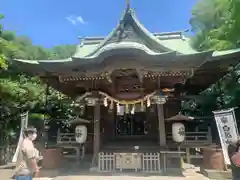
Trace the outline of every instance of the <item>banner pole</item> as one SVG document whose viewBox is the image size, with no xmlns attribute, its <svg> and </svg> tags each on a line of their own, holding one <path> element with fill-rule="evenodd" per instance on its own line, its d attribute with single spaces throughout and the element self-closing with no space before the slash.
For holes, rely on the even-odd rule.
<svg viewBox="0 0 240 180">
<path fill-rule="evenodd" d="M 16 150 L 12 159 L 12 162 L 15 163 L 17 162 L 18 155 L 20 150 L 20 147 L 24 138 L 23 137 L 23 132 L 26 127 L 27 129 L 28 123 L 28 112 L 24 112 L 26 113 L 22 113 L 20 116 L 21 122 L 21 126 L 19 138 L 18 143 Z"/>
</svg>

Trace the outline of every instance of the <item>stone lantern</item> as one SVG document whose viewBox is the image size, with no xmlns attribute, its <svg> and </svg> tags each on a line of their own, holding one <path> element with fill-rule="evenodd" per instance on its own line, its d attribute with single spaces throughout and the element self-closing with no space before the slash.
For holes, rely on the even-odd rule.
<svg viewBox="0 0 240 180">
<path fill-rule="evenodd" d="M 85 119 L 83 119 L 79 117 L 78 118 L 70 121 L 69 124 L 74 125 L 75 125 L 75 138 L 77 143 L 81 144 L 85 143 L 85 142 L 87 138 L 87 128 L 86 124 L 90 123 L 90 121 Z"/>
<path fill-rule="evenodd" d="M 185 121 L 189 121 L 195 119 L 192 117 L 185 116 L 180 113 L 176 115 L 165 120 L 171 122 L 172 122 L 172 135 L 173 141 L 177 143 L 181 143 L 185 141 L 185 127 L 183 123 Z"/>
</svg>

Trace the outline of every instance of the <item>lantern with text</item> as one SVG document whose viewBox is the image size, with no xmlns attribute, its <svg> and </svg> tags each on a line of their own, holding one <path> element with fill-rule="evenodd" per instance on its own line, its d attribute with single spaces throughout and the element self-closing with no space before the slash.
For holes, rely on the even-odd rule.
<svg viewBox="0 0 240 180">
<path fill-rule="evenodd" d="M 185 128 L 184 124 L 183 124 L 179 122 L 177 123 L 173 123 L 172 126 L 172 135 L 173 141 L 177 142 L 178 143 L 182 143 L 185 139 Z"/>
<path fill-rule="evenodd" d="M 161 95 L 155 95 L 154 97 L 153 95 L 153 100 L 154 100 L 156 104 L 161 104 L 161 105 L 166 103 L 167 99 L 167 96 Z"/>
<path fill-rule="evenodd" d="M 185 139 L 185 127 L 183 123 L 184 122 L 193 120 L 195 118 L 191 117 L 185 116 L 180 113 L 178 113 L 178 114 L 174 116 L 167 119 L 166 119 L 167 121 L 172 123 L 172 138 L 174 142 L 178 143 L 182 143 Z"/>
<path fill-rule="evenodd" d="M 87 138 L 87 127 L 83 125 L 80 125 L 76 127 L 75 130 L 75 136 L 76 142 L 81 143 L 79 144 L 85 143 L 85 142 Z"/>
<path fill-rule="evenodd" d="M 95 106 L 96 104 L 98 99 L 93 97 L 88 97 L 87 99 L 86 97 L 87 106 Z"/>
</svg>

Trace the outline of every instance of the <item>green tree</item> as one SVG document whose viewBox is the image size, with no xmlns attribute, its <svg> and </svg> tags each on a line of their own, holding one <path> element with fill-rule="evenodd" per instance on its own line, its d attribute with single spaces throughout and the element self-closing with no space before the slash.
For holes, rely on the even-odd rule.
<svg viewBox="0 0 240 180">
<path fill-rule="evenodd" d="M 76 48 L 76 46 L 74 45 L 63 45 L 59 46 L 54 46 L 54 47 L 50 49 L 50 55 L 49 59 L 62 59 L 71 57 L 75 52 Z"/>
<path fill-rule="evenodd" d="M 30 38 L 23 36 L 17 36 L 13 31 L 4 31 L 1 24 L 0 43 L 0 64 L 2 69 L 0 79 L 0 108 L 1 114 L 0 119 L 0 123 L 5 124 L 1 131 L 4 129 L 4 135 L 0 136 L 5 140 L 10 132 L 16 132 L 16 128 L 20 125 L 19 118 L 20 113 L 27 110 L 36 114 L 45 114 L 49 119 L 54 118 L 69 118 L 71 109 L 70 105 L 67 101 L 65 96 L 53 89 L 51 89 L 48 97 L 49 102 L 46 108 L 46 84 L 42 83 L 38 77 L 31 77 L 24 73 L 19 69 L 11 65 L 11 60 L 16 58 L 32 60 L 49 59 L 59 59 L 68 57 L 72 55 L 76 47 L 70 45 L 58 46 L 48 49 L 38 46 L 33 45 Z M 39 121 L 41 118 L 33 118 Z M 7 63 L 9 66 L 7 69 Z"/>
<path fill-rule="evenodd" d="M 239 16 L 234 14 L 232 2 L 235 2 L 239 0 L 214 0 L 210 1 L 204 0 L 200 0 L 193 9 L 192 13 L 192 17 L 189 23 L 192 25 L 192 29 L 196 35 L 192 39 L 192 43 L 193 47 L 200 51 L 211 50 L 225 50 L 239 47 L 239 43 L 238 41 L 239 37 L 239 33 L 237 33 L 236 28 L 238 23 L 235 18 Z"/>
<path fill-rule="evenodd" d="M 200 0 L 193 9 L 192 13 L 192 17 L 190 21 L 192 29 L 195 34 L 192 39 L 192 44 L 194 48 L 200 51 L 217 50 L 225 50 L 235 48 L 239 48 L 239 40 L 240 36 L 239 32 L 240 28 L 240 0 L 213 0 L 209 1 L 205 0 Z M 185 110 L 196 114 L 207 115 L 211 115 L 213 110 L 224 108 L 232 107 L 236 107 L 240 105 L 240 98 L 239 91 L 240 93 L 239 74 L 239 67 L 235 67 L 235 69 L 230 70 L 228 75 L 208 89 L 202 93 L 202 101 L 198 102 L 194 107 L 192 106 L 193 102 L 189 102 L 185 104 Z M 238 110 L 235 112 L 240 116 L 240 111 Z"/>
<path fill-rule="evenodd" d="M 0 69 L 5 69 L 7 67 L 6 62 L 6 58 L 4 54 L 3 53 L 1 39 L 0 40 Z M 1 36 L 3 31 L 3 27 L 0 23 L 0 38 Z M 4 17 L 1 13 L 0 16 L 0 22 Z"/>
</svg>

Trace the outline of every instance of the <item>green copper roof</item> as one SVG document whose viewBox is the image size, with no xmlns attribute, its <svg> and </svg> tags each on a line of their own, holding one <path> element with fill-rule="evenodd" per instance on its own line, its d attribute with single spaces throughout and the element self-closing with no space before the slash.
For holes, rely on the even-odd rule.
<svg viewBox="0 0 240 180">
<path fill-rule="evenodd" d="M 179 54 L 193 54 L 197 52 L 189 45 L 189 38 L 184 37 L 182 32 L 168 33 L 152 33 L 147 30 L 140 22 L 135 15 L 134 11 L 131 9 L 126 9 L 119 23 L 116 28 L 112 30 L 112 31 L 106 38 L 102 37 L 90 38 L 89 37 L 82 40 L 82 44 L 77 47 L 77 51 L 73 57 L 76 58 L 90 58 L 95 57 L 101 52 L 110 50 L 115 49 L 130 48 L 134 48 L 142 50 L 148 53 L 151 51 L 150 55 L 151 54 L 157 54 L 176 51 Z M 118 34 L 119 28 L 125 33 L 129 33 L 126 35 L 132 36 L 136 37 L 129 37 L 123 38 L 119 40 L 111 40 Z M 122 43 L 125 42 L 129 42 L 129 41 L 133 43 Z M 139 48 L 143 46 L 145 48 Z"/>
<path fill-rule="evenodd" d="M 143 50 L 147 53 L 150 54 L 160 54 L 160 52 L 158 52 L 149 48 L 145 45 L 140 43 L 132 42 L 123 42 L 111 43 L 103 46 L 104 40 L 92 43 L 91 41 L 95 41 L 93 40 L 85 40 L 84 45 L 78 45 L 76 49 L 76 52 L 73 57 L 78 58 L 92 58 L 94 57 L 101 52 L 114 49 L 129 48 L 135 48 Z M 159 43 L 165 47 L 169 49 L 171 49 L 170 52 L 174 51 L 180 54 L 192 54 L 199 53 L 193 49 L 189 44 L 189 39 L 183 36 L 176 38 L 176 36 L 171 37 L 171 35 L 169 35 L 167 39 L 161 39 L 161 34 L 159 34 L 156 38 Z"/>
<path fill-rule="evenodd" d="M 35 69 L 37 65 L 52 72 L 55 68 L 57 71 L 66 68 L 70 68 L 87 64 L 93 65 L 96 63 L 101 63 L 105 58 L 114 54 L 115 53 L 119 54 L 134 53 L 138 56 L 144 55 L 148 55 L 147 61 L 152 61 L 157 62 L 160 64 L 166 63 L 171 64 L 171 61 L 178 61 L 178 63 L 184 62 L 187 58 L 190 65 L 193 61 L 197 63 L 201 58 L 202 63 L 220 58 L 229 54 L 240 56 L 240 49 L 226 51 L 208 52 L 205 53 L 196 51 L 190 46 L 189 39 L 184 36 L 184 32 L 151 33 L 143 26 L 137 18 L 134 11 L 128 7 L 124 12 L 117 27 L 106 37 L 86 37 L 81 39 L 81 43 L 77 45 L 75 54 L 73 56 L 66 59 L 54 60 L 40 60 L 36 61 L 15 59 L 15 62 L 23 64 L 28 64 L 28 66 L 34 66 Z"/>
<path fill-rule="evenodd" d="M 229 55 L 233 54 L 238 53 L 240 52 L 240 48 L 236 48 L 238 49 L 234 49 L 222 51 L 214 51 L 212 55 L 214 57 L 222 56 Z"/>
</svg>

